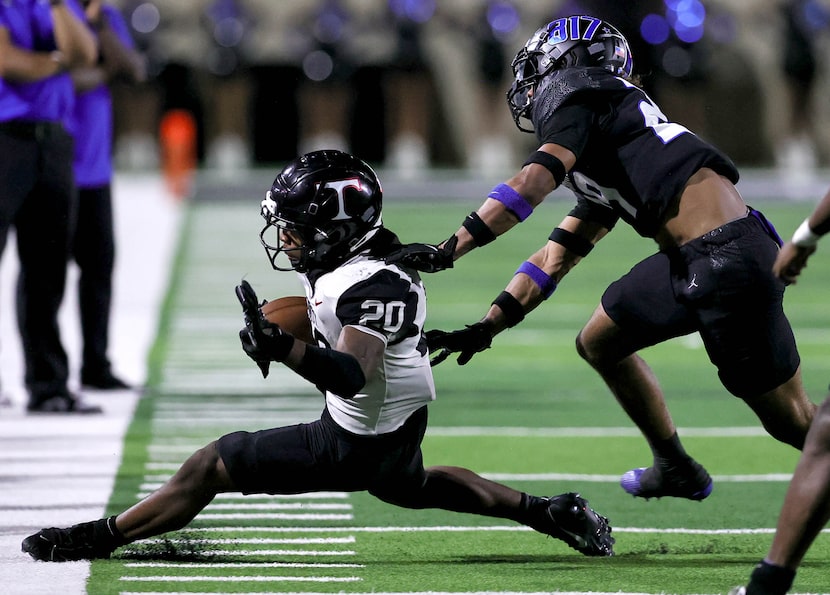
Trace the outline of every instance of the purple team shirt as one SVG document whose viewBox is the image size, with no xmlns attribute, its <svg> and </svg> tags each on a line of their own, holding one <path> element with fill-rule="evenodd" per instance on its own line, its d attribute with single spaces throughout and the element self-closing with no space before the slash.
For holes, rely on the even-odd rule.
<svg viewBox="0 0 830 595">
<path fill-rule="evenodd" d="M 66 126 L 75 139 L 75 149 L 74 168 L 77 187 L 82 188 L 93 188 L 105 186 L 110 183 L 112 175 L 112 151 L 113 119 L 111 94 L 106 83 L 86 92 L 76 95 L 74 108 Z M 113 6 L 103 5 L 103 16 L 113 31 L 126 47 L 133 48 L 134 44 L 127 25 L 121 13 Z"/>
<path fill-rule="evenodd" d="M 33 82 L 13 82 L 0 77 L 0 122 L 14 120 L 40 122 L 44 121 L 57 122 L 64 122 L 71 112 L 74 101 L 74 91 L 69 73 L 61 73 L 41 80 Z M 25 50 L 47 52 L 56 50 L 50 6 L 48 2 L 43 0 L 0 0 L 0 27 L 7 29 L 11 41 L 18 47 Z M 65 0 L 66 6 L 85 21 L 83 10 L 76 0 Z"/>
</svg>

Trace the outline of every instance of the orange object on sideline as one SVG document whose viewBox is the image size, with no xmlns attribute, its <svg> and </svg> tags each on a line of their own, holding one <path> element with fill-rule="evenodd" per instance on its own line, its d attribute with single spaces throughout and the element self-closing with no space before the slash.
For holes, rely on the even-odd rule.
<svg viewBox="0 0 830 595">
<path fill-rule="evenodd" d="M 166 112 L 161 120 L 160 127 L 161 160 L 163 173 L 168 187 L 172 194 L 177 198 L 183 199 L 189 197 L 193 190 L 193 179 L 197 161 L 197 127 L 193 115 L 188 111 L 180 109 L 174 109 Z"/>
</svg>

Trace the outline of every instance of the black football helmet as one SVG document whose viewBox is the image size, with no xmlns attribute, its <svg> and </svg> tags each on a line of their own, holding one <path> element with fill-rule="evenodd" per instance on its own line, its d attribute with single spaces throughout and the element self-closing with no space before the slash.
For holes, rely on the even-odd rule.
<svg viewBox="0 0 830 595">
<path fill-rule="evenodd" d="M 371 167 L 355 156 L 336 150 L 322 150 L 305 154 L 289 163 L 277 176 L 261 205 L 261 214 L 267 223 L 259 236 L 274 269 L 304 272 L 312 270 L 332 270 L 347 259 L 361 250 L 381 226 L 382 192 L 380 181 Z M 281 230 L 287 230 L 299 235 L 303 245 L 299 251 L 292 250 L 288 259 L 280 235 Z"/>
<path fill-rule="evenodd" d="M 521 119 L 530 121 L 533 102 L 532 92 L 543 78 L 554 71 L 572 67 L 584 67 L 595 66 L 602 67 L 619 76 L 630 77 L 632 73 L 633 61 L 627 40 L 616 28 L 601 19 L 584 15 L 577 15 L 554 20 L 536 31 L 518 53 L 511 64 L 515 79 L 507 94 L 508 104 L 516 126 L 524 132 L 534 132 L 533 128 L 524 126 Z"/>
</svg>

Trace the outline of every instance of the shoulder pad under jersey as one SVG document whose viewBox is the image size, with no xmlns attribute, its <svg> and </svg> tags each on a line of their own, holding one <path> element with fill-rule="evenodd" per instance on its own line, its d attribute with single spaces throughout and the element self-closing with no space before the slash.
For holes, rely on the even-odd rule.
<svg viewBox="0 0 830 595">
<path fill-rule="evenodd" d="M 595 91 L 621 91 L 627 88 L 626 84 L 618 77 L 604 69 L 595 67 L 593 68 L 572 68 L 556 71 L 539 83 L 536 91 L 537 95 L 533 108 L 533 113 L 542 116 L 549 114 L 558 108 L 568 100 L 578 94 Z"/>
</svg>

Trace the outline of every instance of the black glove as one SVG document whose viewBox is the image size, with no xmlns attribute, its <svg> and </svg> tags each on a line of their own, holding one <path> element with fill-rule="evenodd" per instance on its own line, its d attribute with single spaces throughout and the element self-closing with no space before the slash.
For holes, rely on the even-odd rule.
<svg viewBox="0 0 830 595">
<path fill-rule="evenodd" d="M 456 362 L 460 365 L 465 365 L 472 358 L 474 354 L 490 347 L 493 338 L 492 327 L 488 322 L 478 322 L 467 326 L 463 329 L 449 332 L 438 330 L 427 331 L 426 338 L 430 354 L 438 350 L 440 352 L 430 360 L 431 365 L 435 366 L 441 363 L 451 354 L 455 352 L 460 352 Z"/>
<path fill-rule="evenodd" d="M 246 280 L 242 280 L 240 284 L 235 289 L 237 297 L 242 307 L 245 326 L 239 333 L 243 349 L 248 356 L 256 362 L 265 379 L 269 372 L 270 361 L 284 361 L 294 344 L 294 337 L 284 331 L 276 324 L 269 322 L 262 313 L 255 291 Z"/>
<path fill-rule="evenodd" d="M 435 245 L 420 243 L 404 244 L 384 257 L 387 264 L 394 264 L 415 269 L 422 272 L 433 273 L 453 267 L 453 257 L 458 240 L 457 236 L 453 235 L 445 241 L 441 247 Z"/>
</svg>

